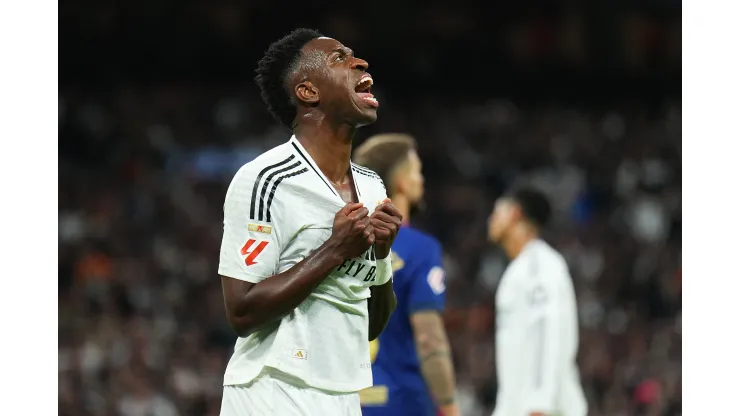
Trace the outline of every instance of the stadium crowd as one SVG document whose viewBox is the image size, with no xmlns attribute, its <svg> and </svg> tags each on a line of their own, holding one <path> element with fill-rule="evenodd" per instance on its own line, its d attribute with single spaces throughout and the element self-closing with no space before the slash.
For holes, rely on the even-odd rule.
<svg viewBox="0 0 740 416">
<path fill-rule="evenodd" d="M 525 182 L 539 186 L 550 195 L 556 215 L 545 237 L 567 257 L 576 286 L 581 324 L 579 367 L 592 415 L 673 415 L 681 413 L 681 102 L 668 102 L 648 107 L 634 101 L 596 109 L 583 105 L 537 105 L 500 100 L 483 101 L 416 96 L 414 106 L 381 97 L 380 122 L 361 133 L 358 142 L 375 132 L 404 131 L 417 137 L 426 178 L 426 208 L 414 224 L 439 238 L 445 248 L 448 294 L 445 321 L 453 346 L 462 415 L 490 415 L 496 392 L 493 340 L 495 321 L 493 295 L 507 261 L 501 251 L 486 242 L 486 221 L 494 201 L 507 187 Z M 60 416 L 130 416 L 219 415 L 222 374 L 236 338 L 226 323 L 217 263 L 222 227 L 222 204 L 228 182 L 237 168 L 264 150 L 288 138 L 289 132 L 274 127 L 253 90 L 190 85 L 111 89 L 104 92 L 67 88 L 59 96 L 59 396 Z"/>
</svg>

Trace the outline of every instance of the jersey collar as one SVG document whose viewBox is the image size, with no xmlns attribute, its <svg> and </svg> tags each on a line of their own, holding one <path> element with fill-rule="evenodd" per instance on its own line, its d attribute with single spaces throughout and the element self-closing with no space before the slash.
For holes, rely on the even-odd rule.
<svg viewBox="0 0 740 416">
<path fill-rule="evenodd" d="M 315 162 L 311 156 L 298 140 L 294 134 L 290 139 L 288 143 L 299 158 L 303 159 L 311 167 L 314 172 L 321 180 L 325 184 L 327 189 L 344 205 L 344 202 L 334 187 Z M 358 184 L 350 163 L 349 175 L 352 175 L 352 181 L 354 185 L 357 196 L 361 199 L 361 195 L 359 189 Z"/>
</svg>

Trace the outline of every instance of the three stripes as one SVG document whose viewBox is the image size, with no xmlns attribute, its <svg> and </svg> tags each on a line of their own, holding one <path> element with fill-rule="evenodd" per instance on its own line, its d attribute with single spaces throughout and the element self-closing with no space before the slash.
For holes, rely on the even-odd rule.
<svg viewBox="0 0 740 416">
<path fill-rule="evenodd" d="M 379 181 L 385 190 L 385 186 L 383 182 L 381 177 L 376 173 L 373 171 L 362 166 L 352 163 L 351 166 L 353 172 L 369 177 L 375 179 Z"/>
<path fill-rule="evenodd" d="M 258 175 L 253 186 L 250 208 L 250 219 L 260 221 L 271 222 L 271 217 L 270 208 L 276 191 L 280 183 L 285 179 L 300 175 L 309 171 L 301 160 L 296 160 L 296 155 L 290 155 L 289 157 L 277 163 L 265 167 Z M 352 163 L 351 166 L 353 172 L 379 180 L 384 187 L 382 180 L 375 172 L 361 166 Z M 331 187 L 308 161 L 298 147 L 293 144 L 299 155 L 306 161 L 306 165 L 312 168 L 332 192 L 336 195 L 336 191 Z M 259 205 L 257 205 L 257 195 L 259 195 Z M 264 183 L 261 179 L 265 177 Z M 359 197 L 359 187 L 357 190 Z"/>
<path fill-rule="evenodd" d="M 270 208 L 276 191 L 279 185 L 284 179 L 300 175 L 307 172 L 308 168 L 304 167 L 300 169 L 302 163 L 300 160 L 293 162 L 295 155 L 292 155 L 282 161 L 266 167 L 259 173 L 254 183 L 250 207 L 250 219 L 260 221 L 271 222 L 271 217 Z M 260 198 L 258 210 L 256 200 L 258 193 Z M 263 183 L 262 177 L 267 175 Z"/>
</svg>

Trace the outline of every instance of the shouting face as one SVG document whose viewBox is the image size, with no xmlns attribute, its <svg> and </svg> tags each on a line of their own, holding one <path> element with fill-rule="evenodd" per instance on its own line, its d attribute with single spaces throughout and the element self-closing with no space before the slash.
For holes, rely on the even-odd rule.
<svg viewBox="0 0 740 416">
<path fill-rule="evenodd" d="M 344 122 L 356 127 L 370 124 L 376 121 L 379 104 L 377 100 L 370 91 L 373 84 L 373 79 L 367 71 L 369 64 L 365 61 L 354 56 L 354 52 L 333 38 L 321 37 L 312 40 L 304 46 L 303 51 L 304 58 L 303 65 L 304 70 L 299 74 L 300 78 L 295 87 L 295 96 L 308 105 L 320 108 L 325 115 L 337 122 Z"/>
</svg>

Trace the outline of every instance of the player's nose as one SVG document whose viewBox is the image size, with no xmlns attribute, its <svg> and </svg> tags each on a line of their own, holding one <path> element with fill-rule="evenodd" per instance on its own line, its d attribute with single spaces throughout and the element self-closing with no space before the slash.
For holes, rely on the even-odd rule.
<svg viewBox="0 0 740 416">
<path fill-rule="evenodd" d="M 362 59 L 358 58 L 354 58 L 351 68 L 354 69 L 362 70 L 363 71 L 367 71 L 369 67 L 369 66 L 368 62 Z"/>
</svg>

